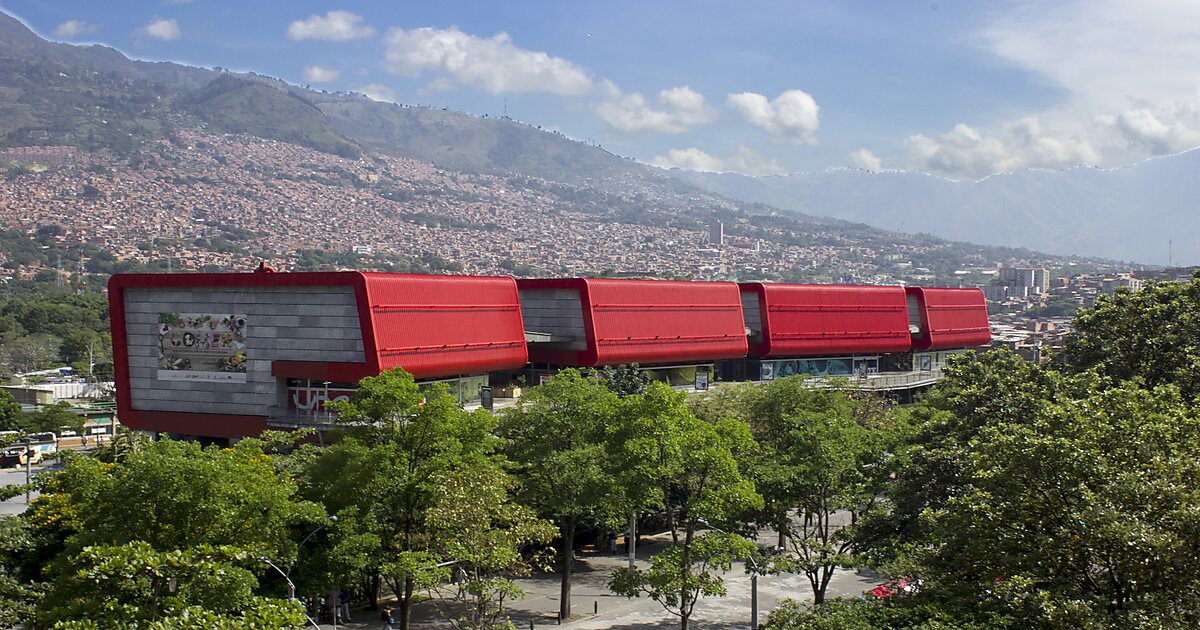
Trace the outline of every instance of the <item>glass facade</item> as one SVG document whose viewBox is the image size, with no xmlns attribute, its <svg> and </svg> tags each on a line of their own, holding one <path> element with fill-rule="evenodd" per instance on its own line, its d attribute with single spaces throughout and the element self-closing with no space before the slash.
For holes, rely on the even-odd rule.
<svg viewBox="0 0 1200 630">
<path fill-rule="evenodd" d="M 838 376 L 848 377 L 875 374 L 879 374 L 879 356 L 865 356 L 863 357 L 844 357 L 777 360 L 765 360 L 761 362 L 761 381 L 800 375 L 815 377 Z"/>
</svg>

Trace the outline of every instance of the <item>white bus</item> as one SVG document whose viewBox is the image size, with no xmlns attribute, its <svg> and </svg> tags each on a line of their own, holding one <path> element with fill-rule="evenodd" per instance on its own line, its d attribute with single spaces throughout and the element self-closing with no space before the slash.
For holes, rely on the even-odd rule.
<svg viewBox="0 0 1200 630">
<path fill-rule="evenodd" d="M 0 456 L 0 466 L 7 467 L 24 465 L 28 463 L 37 463 L 46 457 L 56 455 L 58 448 L 58 436 L 52 432 L 30 434 L 5 448 Z"/>
</svg>

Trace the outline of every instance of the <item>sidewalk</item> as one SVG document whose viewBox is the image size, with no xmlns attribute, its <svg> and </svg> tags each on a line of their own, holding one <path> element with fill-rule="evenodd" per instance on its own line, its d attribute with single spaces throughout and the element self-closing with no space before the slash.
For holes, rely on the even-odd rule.
<svg viewBox="0 0 1200 630">
<path fill-rule="evenodd" d="M 506 614 L 518 629 L 549 630 L 553 627 L 587 630 L 614 628 L 641 630 L 663 630 L 680 627 L 678 618 L 664 610 L 660 604 L 646 597 L 630 598 L 614 595 L 606 586 L 613 570 L 627 565 L 627 555 L 578 554 L 573 574 L 572 595 L 573 617 L 558 624 L 560 581 L 558 573 L 547 573 L 517 580 L 517 584 L 526 592 L 526 598 L 506 605 Z M 741 563 L 735 563 L 724 576 L 729 594 L 722 598 L 704 598 L 696 605 L 691 624 L 698 629 L 732 628 L 745 629 L 750 627 L 751 596 L 750 579 Z M 759 622 L 765 622 L 767 615 L 786 598 L 811 602 L 811 586 L 803 575 L 785 574 L 760 577 L 758 586 Z M 855 597 L 879 584 L 879 578 L 869 573 L 859 574 L 853 571 L 837 571 L 829 584 L 828 597 Z M 413 628 L 452 628 L 429 602 L 415 605 L 413 612 Z M 644 567 L 651 556 L 670 544 L 670 534 L 664 533 L 644 538 L 637 551 L 638 564 Z M 354 622 L 338 628 L 383 629 L 379 612 L 364 608 L 352 610 Z M 759 538 L 764 543 L 774 538 L 773 532 L 763 532 Z M 322 624 L 321 629 L 332 629 L 333 624 Z"/>
</svg>

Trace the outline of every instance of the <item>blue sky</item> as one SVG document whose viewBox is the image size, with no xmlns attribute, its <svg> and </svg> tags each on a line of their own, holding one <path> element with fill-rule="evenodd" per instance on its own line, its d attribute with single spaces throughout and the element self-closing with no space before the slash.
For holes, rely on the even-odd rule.
<svg viewBox="0 0 1200 630">
<path fill-rule="evenodd" d="M 602 2 L 279 2 L 72 0 L 0 0 L 0 6 L 52 40 L 109 44 L 132 57 L 253 71 L 321 89 L 363 91 L 374 98 L 496 116 L 506 111 L 513 118 L 599 144 L 615 153 L 662 166 L 769 174 L 843 167 L 915 170 L 963 179 L 1022 168 L 1059 168 L 1081 163 L 1115 166 L 1200 146 L 1200 3 L 1193 0 L 1141 0 L 938 2 L 653 2 L 617 0 Z"/>
</svg>

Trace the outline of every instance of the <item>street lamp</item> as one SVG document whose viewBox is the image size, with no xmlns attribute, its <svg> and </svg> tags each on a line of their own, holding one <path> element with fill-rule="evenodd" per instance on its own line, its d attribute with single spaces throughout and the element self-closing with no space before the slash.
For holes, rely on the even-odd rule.
<svg viewBox="0 0 1200 630">
<path fill-rule="evenodd" d="M 262 561 L 280 574 L 287 583 L 288 587 L 287 596 L 289 600 L 297 601 L 295 583 L 290 579 L 290 572 L 291 566 L 286 572 L 265 557 L 261 557 Z M 317 533 L 321 531 L 331 523 L 336 523 L 339 518 L 335 515 L 328 515 L 326 522 L 322 523 L 304 537 L 297 546 L 297 561 L 299 557 L 299 551 L 302 546 Z M 320 626 L 304 611 L 304 615 L 307 621 L 319 630 Z"/>
<path fill-rule="evenodd" d="M 745 560 L 751 565 L 751 630 L 758 630 L 758 577 L 760 568 L 754 556 L 750 554 Z M 704 519 L 698 519 L 697 522 L 704 526 L 727 535 L 734 535 L 729 532 L 709 523 Z"/>
<path fill-rule="evenodd" d="M 287 573 L 282 570 L 275 564 L 265 557 L 262 557 L 261 560 L 277 572 L 284 578 L 288 585 L 288 599 L 292 601 L 297 601 L 296 596 L 296 588 Z M 302 613 L 311 625 L 318 630 L 320 630 L 320 626 L 312 618 L 307 615 L 306 609 Z"/>
</svg>

